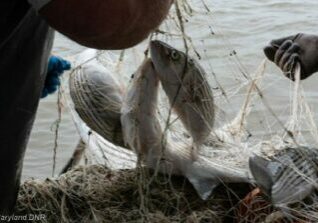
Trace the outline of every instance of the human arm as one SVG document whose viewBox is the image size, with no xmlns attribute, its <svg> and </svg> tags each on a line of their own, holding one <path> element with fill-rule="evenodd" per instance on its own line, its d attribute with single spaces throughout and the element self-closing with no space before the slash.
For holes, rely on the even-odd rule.
<svg viewBox="0 0 318 223">
<path fill-rule="evenodd" d="M 38 11 L 53 28 L 79 43 L 89 47 L 101 49 L 121 49 L 130 47 L 138 43 L 147 37 L 151 31 L 158 27 L 167 15 L 173 0 L 84 0 L 52 0 Z"/>
<path fill-rule="evenodd" d="M 279 39 L 273 40 L 269 45 L 264 48 L 264 52 L 268 59 L 274 62 L 278 66 L 279 66 L 286 76 L 292 80 L 295 78 L 293 75 L 296 63 L 299 62 L 301 66 L 301 79 L 304 79 L 308 77 L 312 74 L 318 71 L 318 36 L 300 33 L 295 35 Z"/>
</svg>

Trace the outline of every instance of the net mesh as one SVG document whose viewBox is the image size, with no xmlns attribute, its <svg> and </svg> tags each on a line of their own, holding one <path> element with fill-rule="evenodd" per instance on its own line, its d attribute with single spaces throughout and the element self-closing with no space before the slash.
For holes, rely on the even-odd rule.
<svg viewBox="0 0 318 223">
<path fill-rule="evenodd" d="M 288 146 L 312 145 L 318 138 L 317 126 L 310 104 L 306 99 L 302 85 L 299 80 L 300 66 L 296 68 L 296 81 L 290 84 L 289 105 L 285 109 L 277 111 L 272 106 L 268 92 L 272 90 L 276 80 L 264 81 L 266 73 L 266 61 L 262 62 L 256 72 L 249 72 L 240 59 L 239 55 L 213 19 L 212 6 L 204 0 L 190 1 L 180 0 L 175 3 L 167 20 L 151 36 L 146 42 L 134 48 L 116 53 L 100 51 L 91 60 L 96 60 L 116 76 L 124 95 L 133 73 L 148 54 L 148 44 L 150 40 L 159 39 L 172 45 L 198 60 L 206 71 L 209 85 L 213 91 L 216 110 L 216 120 L 212 130 L 213 139 L 207 141 L 204 156 L 212 162 L 249 174 L 247 163 L 248 157 L 256 154 L 270 158 L 276 151 Z M 229 186 L 222 182 L 215 194 L 206 201 L 202 201 L 197 195 L 190 184 L 183 178 L 155 174 L 141 166 L 132 170 L 115 170 L 123 169 L 121 159 L 127 164 L 126 168 L 135 168 L 136 154 L 105 142 L 90 133 L 87 137 L 88 147 L 99 148 L 95 144 L 101 143 L 104 150 L 86 150 L 86 164 L 97 163 L 108 166 L 95 165 L 79 167 L 57 178 L 44 181 L 31 180 L 25 182 L 20 191 L 17 209 L 17 213 L 45 213 L 48 217 L 47 222 L 85 222 L 93 220 L 97 222 L 134 222 L 138 221 L 151 222 L 225 222 L 227 218 L 239 222 L 318 222 L 317 209 L 317 195 L 313 192 L 309 198 L 294 205 L 281 208 L 274 207 L 260 191 L 252 191 L 255 185 L 239 184 Z M 168 130 L 171 138 L 176 141 L 186 141 L 191 137 L 177 115 L 173 112 L 166 94 L 160 88 L 157 116 L 163 129 Z M 214 59 L 206 48 L 211 40 L 219 43 L 216 51 L 221 51 L 219 58 L 228 67 L 227 75 L 216 73 L 212 64 Z M 89 127 L 78 124 L 79 131 L 89 132 Z M 81 69 L 81 64 L 77 64 L 70 76 L 75 75 L 77 70 Z M 116 108 L 118 113 L 118 104 L 112 107 L 110 102 L 106 109 Z M 308 179 L 314 186 L 316 179 Z M 295 166 L 295 175 L 299 171 L 299 167 Z M 219 141 L 215 143 L 215 136 Z M 98 93 L 104 93 L 94 89 Z"/>
</svg>

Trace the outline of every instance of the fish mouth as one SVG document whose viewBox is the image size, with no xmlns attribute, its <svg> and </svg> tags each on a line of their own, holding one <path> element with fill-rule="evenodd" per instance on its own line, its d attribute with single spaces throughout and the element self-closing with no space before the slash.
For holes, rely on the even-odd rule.
<svg viewBox="0 0 318 223">
<path fill-rule="evenodd" d="M 153 63 L 155 67 L 158 71 L 161 71 L 164 66 L 165 68 L 168 64 L 168 56 L 170 53 L 174 48 L 167 44 L 159 40 L 154 40 L 150 42 L 150 53 Z"/>
<path fill-rule="evenodd" d="M 150 54 L 152 59 L 155 60 L 160 56 L 158 55 L 162 55 L 163 51 L 163 42 L 162 42 L 158 40 L 154 40 L 156 41 L 151 41 L 150 46 Z"/>
<path fill-rule="evenodd" d="M 150 53 L 152 58 L 154 59 L 160 56 L 162 57 L 168 55 L 169 55 L 170 50 L 171 51 L 175 49 L 171 46 L 159 40 L 154 40 L 150 42 Z"/>
<path fill-rule="evenodd" d="M 249 162 L 249 167 L 252 174 L 256 182 L 256 183 L 263 191 L 267 196 L 270 196 L 271 194 L 272 187 L 274 183 L 273 181 L 273 177 L 269 169 L 268 168 L 268 163 L 271 162 L 259 156 L 253 156 L 255 157 L 250 157 Z"/>
</svg>

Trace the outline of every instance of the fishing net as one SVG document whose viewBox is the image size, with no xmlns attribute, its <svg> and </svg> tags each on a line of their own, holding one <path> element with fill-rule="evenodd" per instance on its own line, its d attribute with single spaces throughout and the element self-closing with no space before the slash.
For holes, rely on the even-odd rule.
<svg viewBox="0 0 318 223">
<path fill-rule="evenodd" d="M 144 170 L 124 170 L 114 171 L 100 165 L 80 166 L 55 179 L 48 179 L 44 181 L 26 181 L 20 190 L 19 201 L 16 208 L 16 214 L 23 215 L 30 214 L 39 215 L 41 214 L 46 216 L 45 221 L 50 222 L 221 222 L 226 215 L 231 216 L 230 209 L 231 205 L 230 202 L 236 200 L 235 195 L 228 191 L 229 194 L 220 193 L 207 201 L 204 201 L 197 196 L 194 190 L 191 186 L 184 178 L 178 177 L 168 177 L 163 175 L 153 178 L 151 173 Z M 141 176 L 144 181 L 145 185 L 141 184 Z"/>
<path fill-rule="evenodd" d="M 273 101 L 280 102 L 275 90 L 278 80 L 266 73 L 266 61 L 261 61 L 255 72 L 250 72 L 241 60 L 239 54 L 225 36 L 213 19 L 213 5 L 204 0 L 180 1 L 175 3 L 167 20 L 143 43 L 131 49 L 114 53 L 99 51 L 90 59 L 78 62 L 70 74 L 70 80 L 75 75 L 80 76 L 82 65 L 93 60 L 104 67 L 111 74 L 116 74 L 116 78 L 124 95 L 128 85 L 134 76 L 134 72 L 148 54 L 150 40 L 159 39 L 186 53 L 199 62 L 207 73 L 207 82 L 213 91 L 216 110 L 215 122 L 211 131 L 220 141 L 207 142 L 205 146 L 210 149 L 210 153 L 204 153 L 205 165 L 227 172 L 245 179 L 244 183 L 231 184 L 221 181 L 210 197 L 204 202 L 197 193 L 198 187 L 187 175 L 186 178 L 160 174 L 155 170 L 150 170 L 138 162 L 138 158 L 132 148 L 122 148 L 122 142 L 112 141 L 110 136 L 115 130 L 102 125 L 96 114 L 111 111 L 118 117 L 120 107 L 117 100 L 98 101 L 99 95 L 106 95 L 103 86 L 82 88 L 76 87 L 82 91 L 97 97 L 93 104 L 85 104 L 77 110 L 69 95 L 68 82 L 61 89 L 65 101 L 71 108 L 71 112 L 80 135 L 86 146 L 84 157 L 81 162 L 85 165 L 71 170 L 58 178 L 42 181 L 34 180 L 26 181 L 21 187 L 16 212 L 23 214 L 45 214 L 48 222 L 205 222 L 317 222 L 317 196 L 314 192 L 307 200 L 282 208 L 274 207 L 253 182 L 248 166 L 248 158 L 256 154 L 269 157 L 288 146 L 313 145 L 317 140 L 318 133 L 314 115 L 299 80 L 300 66 L 296 69 L 296 81 L 288 85 L 288 100 L 284 99 L 284 105 L 278 109 L 272 107 Z M 191 136 L 173 110 L 163 89 L 160 88 L 157 116 L 165 135 L 167 131 L 174 141 L 187 141 Z M 212 52 L 206 50 L 212 41 L 215 48 Z M 215 60 L 222 61 L 223 66 L 213 66 Z M 226 76 L 219 67 L 227 67 Z M 85 110 L 85 115 L 77 114 L 80 109 Z M 90 116 L 96 119 L 89 124 Z M 86 100 L 78 97 L 78 101 Z M 96 129 L 94 122 L 99 124 Z"/>
</svg>

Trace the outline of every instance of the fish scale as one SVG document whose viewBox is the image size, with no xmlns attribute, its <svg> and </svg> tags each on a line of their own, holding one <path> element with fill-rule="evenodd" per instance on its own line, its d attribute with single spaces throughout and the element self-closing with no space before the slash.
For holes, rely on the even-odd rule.
<svg viewBox="0 0 318 223">
<path fill-rule="evenodd" d="M 300 201 L 311 194 L 315 187 L 317 176 L 317 166 L 316 166 L 318 155 L 317 150 L 313 148 L 301 147 L 295 148 L 286 148 L 280 151 L 261 164 L 258 161 L 258 164 L 254 163 L 253 158 L 251 158 L 250 165 L 251 171 L 255 178 L 257 183 L 259 184 L 270 197 L 273 203 L 278 206 L 283 206 L 292 203 Z M 264 182 L 264 179 L 271 179 L 272 182 Z M 264 175 L 264 178 L 259 176 Z"/>
<path fill-rule="evenodd" d="M 207 199 L 217 185 L 229 182 L 254 182 L 248 168 L 248 159 L 261 144 L 257 144 L 255 149 L 250 147 L 246 141 L 242 142 L 240 138 L 244 135 L 238 126 L 245 125 L 245 119 L 250 111 L 251 103 L 255 97 L 247 97 L 237 115 L 233 120 L 218 129 L 214 129 L 208 140 L 217 140 L 211 146 L 201 145 L 197 160 L 192 160 L 193 143 L 191 139 L 172 129 L 165 130 L 163 138 L 157 116 L 157 99 L 158 87 L 156 78 L 159 77 L 151 62 L 147 61 L 140 66 L 140 70 L 134 75 L 131 86 L 125 92 L 125 96 L 121 108 L 121 116 L 123 131 L 126 141 L 130 146 L 119 147 L 112 145 L 94 131 L 88 132 L 75 113 L 72 113 L 76 124 L 83 139 L 93 153 L 97 153 L 101 158 L 102 164 L 106 163 L 114 168 L 136 167 L 136 154 L 143 155 L 147 166 L 167 174 L 179 174 L 188 178 L 202 199 Z M 200 122 L 205 115 L 209 118 L 214 118 L 214 107 L 212 93 L 204 72 L 202 67 L 194 66 L 197 70 L 189 73 L 188 82 L 193 82 L 199 77 L 194 90 L 196 94 L 204 94 L 199 97 L 204 103 L 198 104 L 204 108 L 195 112 L 197 116 L 191 121 L 199 127 L 207 127 Z M 107 124 L 102 117 L 103 113 L 107 115 L 113 112 L 109 110 L 94 112 L 95 108 L 89 107 L 90 100 L 95 100 L 89 97 L 96 95 L 88 92 L 96 90 L 93 86 L 88 88 L 83 85 L 78 88 L 82 90 L 77 95 L 85 106 L 93 110 L 83 114 Z M 253 86 L 261 81 L 265 64 L 263 60 L 252 80 L 248 93 L 253 92 Z M 84 70 L 84 66 L 80 66 L 79 70 L 90 75 L 84 78 L 80 75 L 76 84 L 82 85 L 85 78 L 94 76 L 94 69 Z M 171 87 L 172 92 L 180 87 L 180 78 L 173 78 L 174 82 L 170 80 L 164 86 Z M 103 101 L 107 106 L 107 101 L 114 96 L 112 91 L 106 90 Z M 116 73 L 106 73 L 102 78 L 116 79 Z M 96 53 L 90 56 L 85 52 L 83 52 L 86 61 L 96 55 Z M 161 75 L 159 79 L 161 83 L 170 77 Z M 82 105 L 74 101 L 78 114 Z M 96 61 L 89 60 L 90 66 L 96 66 Z M 136 153 L 129 153 L 127 149 L 134 149 Z M 87 119 L 86 123 L 90 124 L 95 122 Z M 114 139 L 109 139 L 110 142 L 117 143 Z M 222 138 L 221 142 L 215 135 Z M 116 86 L 115 92 L 120 92 Z M 170 97 L 166 88 L 165 93 Z M 199 73 L 203 74 L 202 78 Z"/>
<path fill-rule="evenodd" d="M 208 83 L 205 71 L 203 69 L 196 61 L 186 54 L 161 41 L 156 40 L 151 42 L 150 47 L 152 61 L 157 72 L 164 90 L 169 99 L 170 104 L 179 117 L 185 128 L 189 133 L 193 141 L 192 152 L 193 157 L 197 157 L 197 150 L 200 148 L 210 135 L 214 122 L 214 101 L 211 88 Z"/>
<path fill-rule="evenodd" d="M 106 139 L 115 144 L 120 146 L 124 146 L 122 135 L 120 119 L 120 110 L 122 103 L 122 93 L 120 88 L 115 79 L 109 74 L 108 70 L 95 59 L 94 59 L 80 65 L 80 69 L 75 70 L 70 77 L 69 82 L 70 90 L 70 94 L 74 103 L 75 109 L 81 118 L 90 128 L 98 133 Z M 96 56 L 96 52 L 92 52 L 92 56 Z"/>
</svg>

